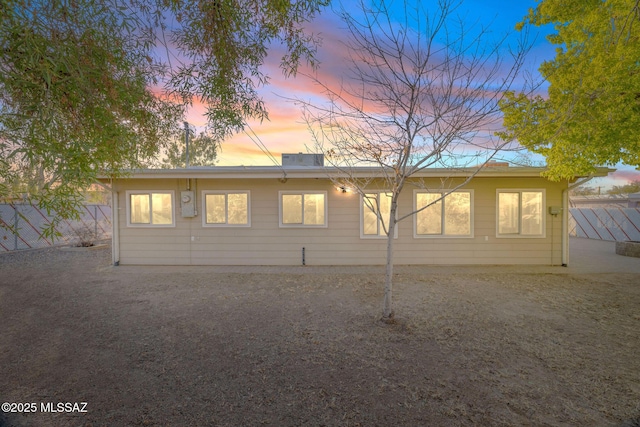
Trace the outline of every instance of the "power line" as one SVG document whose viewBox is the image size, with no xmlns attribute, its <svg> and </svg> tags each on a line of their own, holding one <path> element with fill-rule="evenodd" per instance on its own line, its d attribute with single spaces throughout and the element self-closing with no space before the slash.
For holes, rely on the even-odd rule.
<svg viewBox="0 0 640 427">
<path fill-rule="evenodd" d="M 281 163 L 275 158 L 269 150 L 267 146 L 265 145 L 257 134 L 251 127 L 247 122 L 244 131 L 245 133 L 258 148 L 277 166 L 281 169 L 285 179 L 286 177 L 286 172 L 284 168 Z M 253 135 L 249 134 L 246 129 L 248 129 Z"/>
</svg>

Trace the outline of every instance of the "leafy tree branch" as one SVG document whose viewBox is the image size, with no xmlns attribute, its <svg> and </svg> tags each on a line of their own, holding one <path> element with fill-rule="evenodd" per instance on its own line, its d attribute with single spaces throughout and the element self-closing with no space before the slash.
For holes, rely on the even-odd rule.
<svg viewBox="0 0 640 427">
<path fill-rule="evenodd" d="M 549 84 L 548 95 L 531 96 L 513 91 L 502 104 L 507 132 L 502 136 L 516 139 L 527 148 L 546 157 L 549 168 L 547 174 L 550 178 L 559 179 L 592 172 L 599 165 L 614 165 L 620 162 L 640 167 L 640 41 L 640 2 L 632 0 L 579 1 L 542 0 L 525 18 L 519 27 L 553 25 L 556 32 L 548 37 L 549 41 L 557 46 L 555 59 L 542 63 L 539 71 Z"/>
</svg>

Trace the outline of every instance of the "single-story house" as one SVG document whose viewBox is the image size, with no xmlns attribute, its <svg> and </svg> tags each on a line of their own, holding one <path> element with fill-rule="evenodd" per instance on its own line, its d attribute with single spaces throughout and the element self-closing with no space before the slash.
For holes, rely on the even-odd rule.
<svg viewBox="0 0 640 427">
<path fill-rule="evenodd" d="M 102 180 L 111 187 L 113 216 L 113 264 L 214 265 L 383 265 L 386 260 L 386 238 L 383 225 L 360 194 L 336 183 L 342 173 L 334 167 L 313 166 L 269 166 L 136 170 L 121 178 Z M 544 168 L 503 166 L 485 167 L 465 185 L 430 207 L 398 223 L 394 243 L 394 263 L 399 264 L 513 264 L 568 265 L 568 188 L 574 181 L 553 182 L 540 176 Z M 425 169 L 410 179 L 399 198 L 398 217 L 404 216 L 465 179 L 473 170 Z M 359 168 L 354 174 L 373 179 L 365 196 L 384 207 L 387 197 L 377 168 Z M 606 176 L 612 169 L 600 168 L 596 176 Z"/>
</svg>

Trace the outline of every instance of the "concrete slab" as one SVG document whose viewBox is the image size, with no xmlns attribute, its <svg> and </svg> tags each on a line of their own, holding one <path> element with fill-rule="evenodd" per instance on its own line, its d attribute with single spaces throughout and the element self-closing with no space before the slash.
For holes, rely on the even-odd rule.
<svg viewBox="0 0 640 427">
<path fill-rule="evenodd" d="M 616 242 L 610 241 L 595 240 L 583 238 L 570 238 L 569 263 L 566 268 L 567 272 L 580 274 L 581 273 L 640 273 L 640 258 L 631 257 L 615 254 L 615 248 Z"/>
</svg>

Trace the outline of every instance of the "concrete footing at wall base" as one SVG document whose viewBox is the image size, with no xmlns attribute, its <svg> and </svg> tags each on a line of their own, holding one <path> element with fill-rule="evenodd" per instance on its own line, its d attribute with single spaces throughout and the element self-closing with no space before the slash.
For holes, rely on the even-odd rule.
<svg viewBox="0 0 640 427">
<path fill-rule="evenodd" d="M 616 254 L 620 255 L 640 258 L 640 242 L 636 241 L 623 241 L 621 242 L 616 242 L 616 246 L 615 250 Z"/>
<path fill-rule="evenodd" d="M 108 245 L 106 244 L 93 244 L 95 245 L 87 246 L 63 246 L 59 247 L 60 250 L 65 251 L 83 251 L 101 249 L 108 247 Z"/>
</svg>

